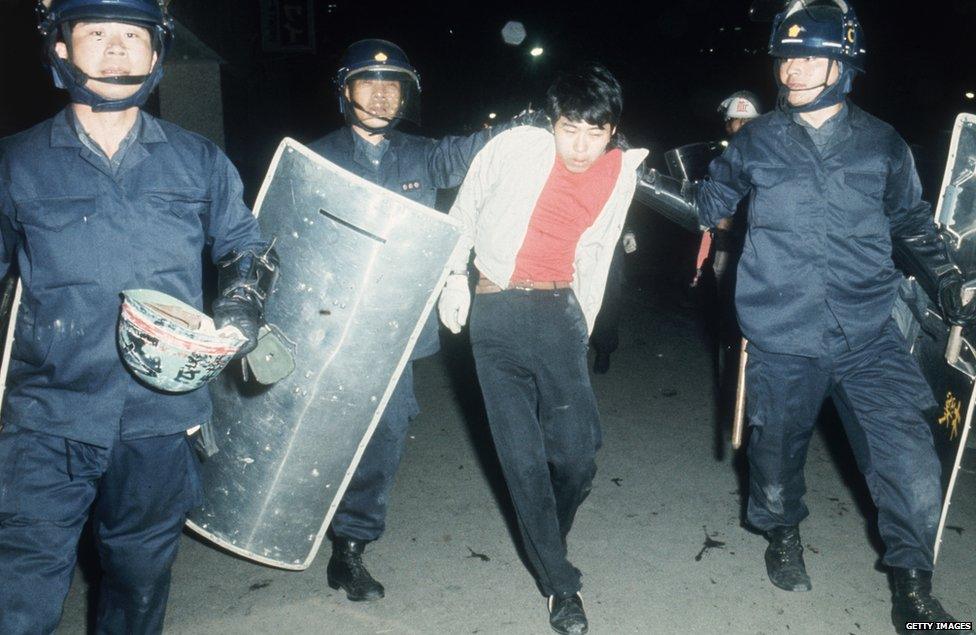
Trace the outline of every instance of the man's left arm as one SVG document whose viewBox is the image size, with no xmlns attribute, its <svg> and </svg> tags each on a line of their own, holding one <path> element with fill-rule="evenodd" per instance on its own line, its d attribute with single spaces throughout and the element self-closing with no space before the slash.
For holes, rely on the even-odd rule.
<svg viewBox="0 0 976 635">
<path fill-rule="evenodd" d="M 218 269 L 218 295 L 213 304 L 214 322 L 218 329 L 228 325 L 237 328 L 248 340 L 237 353 L 237 358 L 245 355 L 257 345 L 259 328 L 263 317 L 264 305 L 272 289 L 278 268 L 278 258 L 272 243 L 263 239 L 256 219 L 243 201 L 243 187 L 237 170 L 222 152 L 217 151 L 211 175 L 211 205 L 207 239 L 212 243 L 212 258 Z"/>
<path fill-rule="evenodd" d="M 962 273 L 952 260 L 948 248 L 933 219 L 930 205 L 921 198 L 922 189 L 910 150 L 905 142 L 900 142 L 897 154 L 888 177 L 884 197 L 885 212 L 890 222 L 894 261 L 907 274 L 914 276 L 930 298 L 941 310 L 945 319 L 952 324 L 965 325 L 976 323 L 976 302 L 964 306 L 961 297 L 961 290 L 964 280 Z"/>
<path fill-rule="evenodd" d="M 462 183 L 474 158 L 489 141 L 506 130 L 523 125 L 531 125 L 545 128 L 548 124 L 548 119 L 539 111 L 528 111 L 513 118 L 467 136 L 448 136 L 432 142 L 427 154 L 427 166 L 434 186 L 440 189 L 456 187 Z"/>
</svg>

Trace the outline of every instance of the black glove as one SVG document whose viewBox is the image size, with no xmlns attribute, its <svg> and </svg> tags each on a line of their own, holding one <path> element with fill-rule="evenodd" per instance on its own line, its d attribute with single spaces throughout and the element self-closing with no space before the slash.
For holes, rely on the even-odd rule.
<svg viewBox="0 0 976 635">
<path fill-rule="evenodd" d="M 237 328 L 245 338 L 245 342 L 235 354 L 233 359 L 238 359 L 250 352 L 257 346 L 261 312 L 259 308 L 251 303 L 224 298 L 219 298 L 214 301 L 213 308 L 215 326 L 218 330 L 228 325 Z"/>
<path fill-rule="evenodd" d="M 966 327 L 976 325 L 976 301 L 971 301 L 963 305 L 962 294 L 964 279 L 961 273 L 956 269 L 943 275 L 939 280 L 938 290 L 939 300 L 939 306 L 945 320 L 951 324 Z"/>
<path fill-rule="evenodd" d="M 260 326 L 262 322 L 264 305 L 273 288 L 277 274 L 279 260 L 272 241 L 263 251 L 250 250 L 243 252 L 232 252 L 218 261 L 218 285 L 219 295 L 213 304 L 213 319 L 217 329 L 229 325 L 237 328 L 247 340 L 236 353 L 233 359 L 238 359 L 250 352 L 257 346 Z"/>
</svg>

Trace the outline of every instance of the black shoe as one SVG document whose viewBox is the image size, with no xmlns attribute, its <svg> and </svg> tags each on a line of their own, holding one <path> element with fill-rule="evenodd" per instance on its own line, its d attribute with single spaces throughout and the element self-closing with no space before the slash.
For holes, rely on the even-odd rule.
<svg viewBox="0 0 976 635">
<path fill-rule="evenodd" d="M 334 538 L 333 543 L 333 551 L 327 567 L 327 580 L 329 587 L 337 590 L 341 588 L 345 590 L 348 599 L 352 601 L 369 601 L 384 598 L 384 587 L 371 576 L 362 561 L 362 556 L 366 542 L 341 538 Z"/>
<path fill-rule="evenodd" d="M 580 594 L 576 593 L 567 597 L 549 596 L 548 607 L 550 615 L 549 621 L 552 628 L 555 632 L 565 635 L 582 635 L 588 631 L 588 622 L 584 611 Z"/>
<path fill-rule="evenodd" d="M 769 579 L 776 587 L 788 591 L 811 591 L 812 585 L 806 571 L 798 526 L 778 527 L 766 532 L 766 538 L 770 541 L 765 553 L 765 560 Z"/>
<path fill-rule="evenodd" d="M 610 354 L 606 353 L 598 352 L 594 361 L 593 372 L 596 374 L 604 374 L 608 372 L 610 364 Z"/>
<path fill-rule="evenodd" d="M 957 621 L 947 613 L 938 600 L 931 596 L 931 586 L 932 572 L 918 569 L 912 569 L 892 568 L 893 591 L 892 621 L 896 629 L 900 632 L 907 632 L 907 623 L 918 622 L 953 622 Z"/>
</svg>

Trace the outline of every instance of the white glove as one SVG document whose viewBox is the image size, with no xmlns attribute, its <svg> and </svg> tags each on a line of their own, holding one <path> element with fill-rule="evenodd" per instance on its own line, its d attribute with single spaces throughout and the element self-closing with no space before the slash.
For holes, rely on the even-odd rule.
<svg viewBox="0 0 976 635">
<path fill-rule="evenodd" d="M 453 333 L 458 334 L 466 323 L 471 303 L 471 297 L 467 275 L 454 273 L 448 276 L 438 302 L 438 312 L 441 323 Z"/>
<path fill-rule="evenodd" d="M 635 234 L 633 231 L 626 231 L 622 237 L 622 246 L 625 253 L 628 254 L 634 253 L 637 249 L 637 242 Z"/>
</svg>

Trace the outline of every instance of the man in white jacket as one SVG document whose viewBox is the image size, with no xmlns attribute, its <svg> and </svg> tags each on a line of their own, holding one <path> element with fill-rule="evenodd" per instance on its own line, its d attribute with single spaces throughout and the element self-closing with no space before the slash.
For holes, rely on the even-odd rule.
<svg viewBox="0 0 976 635">
<path fill-rule="evenodd" d="M 472 300 L 468 282 L 468 261 L 473 247 L 478 277 L 471 318 L 471 342 L 493 438 L 516 512 L 525 549 L 542 592 L 549 597 L 550 626 L 558 633 L 586 633 L 588 625 L 579 594 L 581 573 L 567 560 L 566 539 L 577 510 L 589 492 L 595 472 L 595 454 L 601 443 L 599 418 L 586 364 L 587 341 L 602 301 L 608 270 L 636 184 L 636 172 L 648 151 L 620 149 L 616 130 L 623 104 L 619 82 L 604 67 L 591 63 L 559 77 L 548 90 L 546 110 L 554 131 L 525 127 L 506 131 L 487 144 L 473 162 L 450 214 L 462 223 L 462 239 L 438 307 L 441 320 L 455 334 L 464 326 Z"/>
</svg>

